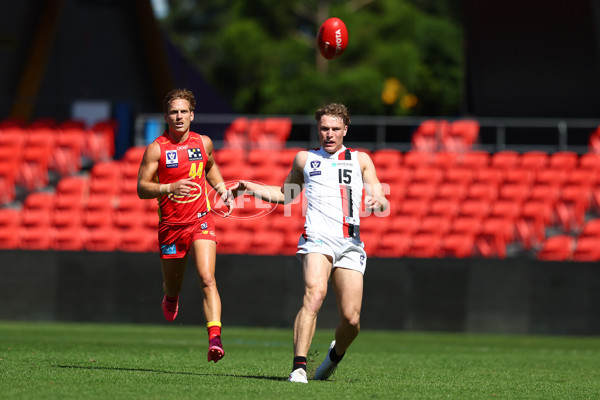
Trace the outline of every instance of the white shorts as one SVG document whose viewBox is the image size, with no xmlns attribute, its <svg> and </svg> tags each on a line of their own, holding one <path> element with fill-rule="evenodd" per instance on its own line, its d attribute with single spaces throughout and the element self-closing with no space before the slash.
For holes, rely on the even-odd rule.
<svg viewBox="0 0 600 400">
<path fill-rule="evenodd" d="M 366 268 L 367 257 L 363 243 L 350 238 L 310 237 L 305 238 L 303 234 L 299 239 L 297 255 L 300 259 L 302 255 L 310 253 L 318 253 L 328 255 L 332 257 L 333 268 L 337 267 L 359 271 L 363 276 Z"/>
</svg>

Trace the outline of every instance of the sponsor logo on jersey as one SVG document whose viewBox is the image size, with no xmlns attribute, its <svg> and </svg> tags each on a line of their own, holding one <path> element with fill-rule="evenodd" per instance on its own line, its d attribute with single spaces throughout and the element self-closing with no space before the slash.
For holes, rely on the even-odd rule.
<svg viewBox="0 0 600 400">
<path fill-rule="evenodd" d="M 203 159 L 202 155 L 201 150 L 200 148 L 192 148 L 187 150 L 188 156 L 189 161 L 194 161 L 201 160 Z"/>
<path fill-rule="evenodd" d="M 206 230 L 208 226 L 207 222 L 205 222 L 201 224 L 201 228 L 202 230 Z"/>
<path fill-rule="evenodd" d="M 337 162 L 332 162 L 331 166 L 333 167 L 348 166 L 352 166 L 353 164 L 353 162 L 351 161 L 339 161 Z"/>
<path fill-rule="evenodd" d="M 166 153 L 166 167 L 169 168 L 177 168 L 178 166 L 178 155 L 176 150 L 167 150 Z"/>
<path fill-rule="evenodd" d="M 172 255 L 176 254 L 176 248 L 175 244 L 169 244 L 165 245 L 161 245 L 161 253 L 164 255 Z"/>
</svg>

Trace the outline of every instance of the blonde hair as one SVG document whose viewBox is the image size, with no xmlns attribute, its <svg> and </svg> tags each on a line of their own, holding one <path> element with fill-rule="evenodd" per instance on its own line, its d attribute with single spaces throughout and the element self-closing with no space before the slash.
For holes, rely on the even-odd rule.
<svg viewBox="0 0 600 400">
<path fill-rule="evenodd" d="M 350 114 L 346 106 L 342 104 L 338 103 L 332 103 L 322 107 L 318 109 L 315 113 L 315 120 L 320 121 L 322 116 L 327 115 L 337 117 L 341 119 L 347 127 L 350 123 Z"/>
<path fill-rule="evenodd" d="M 194 111 L 196 106 L 196 100 L 194 94 L 190 90 L 184 88 L 180 89 L 175 89 L 168 92 L 163 101 L 163 110 L 165 114 L 168 114 L 170 105 L 173 100 L 180 99 L 187 100 L 190 105 L 190 111 Z"/>
</svg>

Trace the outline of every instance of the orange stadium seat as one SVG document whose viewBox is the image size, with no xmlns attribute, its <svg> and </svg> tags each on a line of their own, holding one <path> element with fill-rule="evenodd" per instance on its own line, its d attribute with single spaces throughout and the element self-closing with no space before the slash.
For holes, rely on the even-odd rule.
<svg viewBox="0 0 600 400">
<path fill-rule="evenodd" d="M 539 252 L 536 255 L 539 260 L 552 261 L 566 261 L 572 259 L 574 248 L 574 240 L 571 236 L 565 235 L 558 235 L 547 238 Z"/>
</svg>

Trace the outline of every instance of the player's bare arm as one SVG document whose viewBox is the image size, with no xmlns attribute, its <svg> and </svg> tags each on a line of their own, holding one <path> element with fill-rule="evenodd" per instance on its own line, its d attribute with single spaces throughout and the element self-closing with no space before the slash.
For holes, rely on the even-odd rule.
<svg viewBox="0 0 600 400">
<path fill-rule="evenodd" d="M 303 169 L 307 159 L 308 151 L 299 151 L 295 157 L 291 169 L 282 186 L 270 185 L 264 185 L 259 183 L 241 180 L 236 185 L 232 187 L 232 192 L 234 197 L 238 197 L 246 193 L 250 194 L 264 201 L 279 204 L 287 204 L 294 200 L 301 192 L 304 181 Z"/>
<path fill-rule="evenodd" d="M 376 173 L 376 169 L 372 160 L 368 154 L 359 151 L 358 158 L 362 172 L 366 195 L 364 201 L 366 209 L 372 211 L 385 211 L 389 206 L 389 202 L 386 198 L 381 184 Z"/>
<path fill-rule="evenodd" d="M 223 216 L 227 217 L 233 210 L 234 204 L 234 199 L 230 190 L 227 190 L 225 183 L 219 168 L 214 159 L 213 152 L 214 146 L 212 140 L 207 136 L 201 135 L 204 147 L 208 157 L 205 168 L 205 176 L 207 181 L 214 190 L 220 195 L 223 202 L 228 208 L 228 212 Z"/>
<path fill-rule="evenodd" d="M 171 183 L 160 183 L 155 181 L 156 174 L 160 157 L 160 147 L 156 142 L 152 142 L 147 148 L 144 154 L 138 173 L 137 188 L 137 192 L 140 199 L 150 199 L 155 198 L 172 193 L 178 195 L 189 195 L 190 191 L 193 186 L 190 179 L 185 179 Z"/>
</svg>

